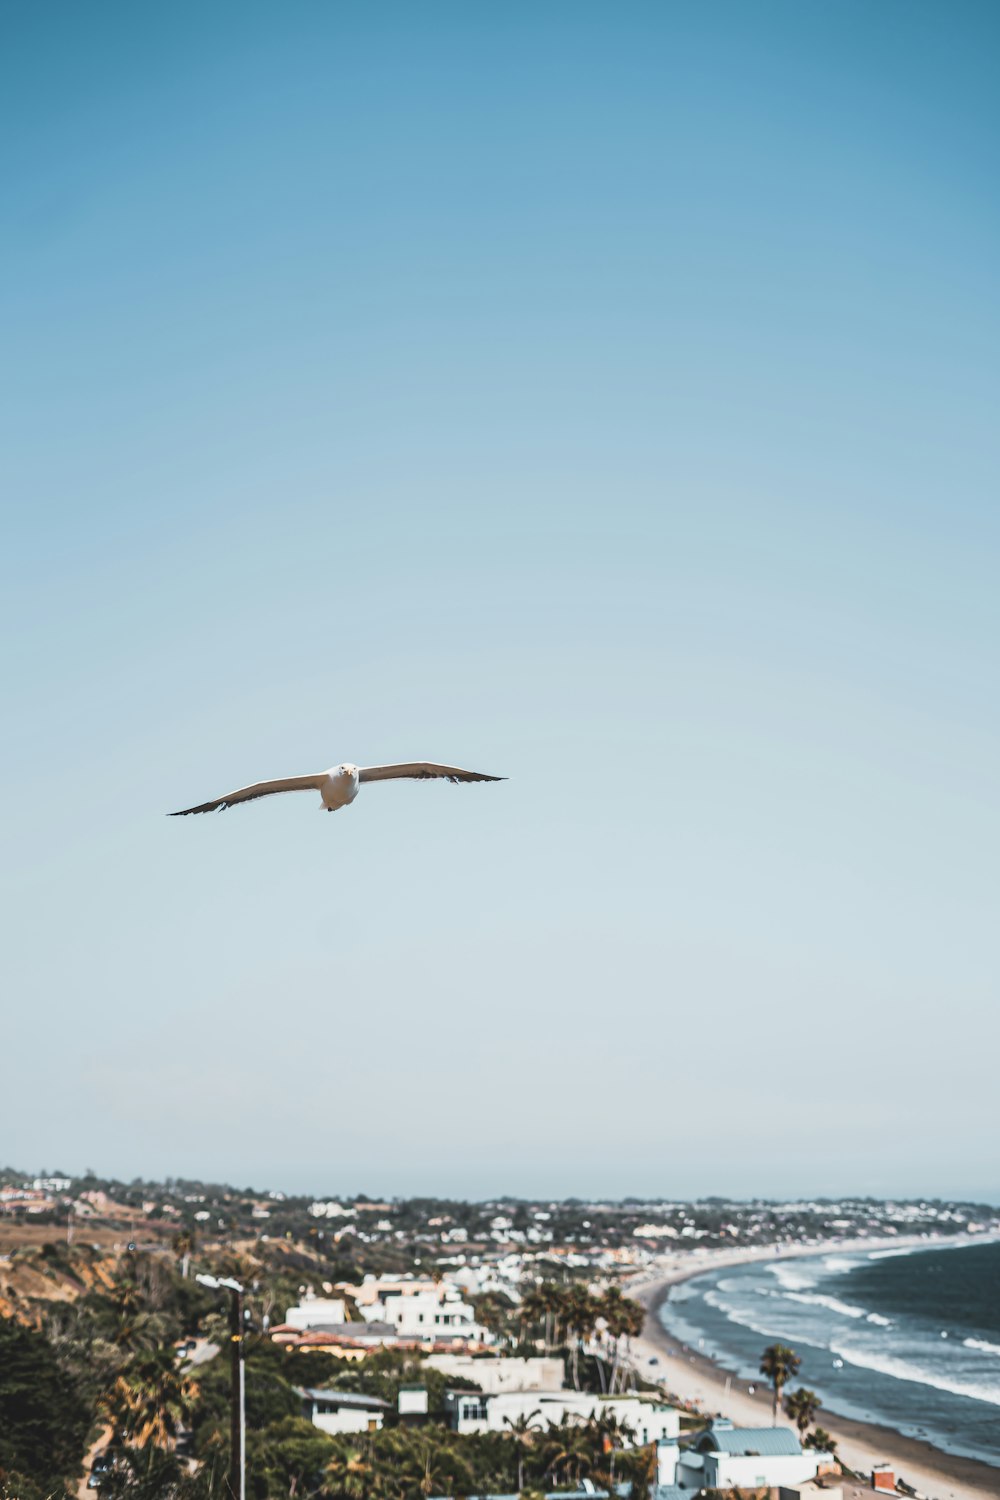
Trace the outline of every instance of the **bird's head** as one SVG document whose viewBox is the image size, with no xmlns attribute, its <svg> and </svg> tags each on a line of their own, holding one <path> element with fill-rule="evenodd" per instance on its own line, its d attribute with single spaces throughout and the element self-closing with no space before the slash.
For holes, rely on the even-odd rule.
<svg viewBox="0 0 1000 1500">
<path fill-rule="evenodd" d="M 358 771 L 357 765 L 350 763 L 342 763 L 338 769 L 341 773 L 352 777 L 357 775 Z"/>
</svg>

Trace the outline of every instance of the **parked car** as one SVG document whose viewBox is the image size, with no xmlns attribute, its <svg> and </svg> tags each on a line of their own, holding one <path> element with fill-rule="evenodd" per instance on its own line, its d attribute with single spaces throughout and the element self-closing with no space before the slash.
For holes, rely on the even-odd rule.
<svg viewBox="0 0 1000 1500">
<path fill-rule="evenodd" d="M 98 1489 L 105 1478 L 113 1471 L 114 1465 L 113 1455 L 106 1451 L 95 1456 L 91 1466 L 91 1471 L 87 1481 L 87 1489 Z"/>
</svg>

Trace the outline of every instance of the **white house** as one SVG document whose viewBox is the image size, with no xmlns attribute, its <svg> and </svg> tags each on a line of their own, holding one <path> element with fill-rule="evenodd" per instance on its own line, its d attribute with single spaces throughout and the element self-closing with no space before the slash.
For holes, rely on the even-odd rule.
<svg viewBox="0 0 1000 1500">
<path fill-rule="evenodd" d="M 330 1434 L 372 1431 L 382 1427 L 385 1412 L 389 1409 L 388 1403 L 377 1397 L 356 1393 L 307 1388 L 295 1388 L 302 1401 L 304 1416 L 318 1428 Z"/>
<path fill-rule="evenodd" d="M 679 1434 L 679 1413 L 655 1397 L 640 1395 L 614 1397 L 565 1390 L 557 1392 L 507 1391 L 495 1394 L 454 1391 L 446 1393 L 445 1403 L 450 1426 L 459 1433 L 503 1431 L 520 1418 L 530 1419 L 541 1430 L 558 1423 L 565 1414 L 584 1422 L 612 1413 L 619 1422 L 632 1428 L 636 1445 L 655 1443 L 676 1444 Z M 664 1454 L 664 1469 L 669 1460 Z"/>
<path fill-rule="evenodd" d="M 562 1359 L 547 1357 L 516 1358 L 512 1357 L 487 1357 L 464 1354 L 439 1353 L 427 1356 L 425 1364 L 453 1379 L 462 1379 L 474 1382 L 486 1393 L 497 1394 L 504 1392 L 558 1392 L 562 1390 L 566 1373 Z"/>
<path fill-rule="evenodd" d="M 286 1326 L 296 1329 L 306 1329 L 335 1326 L 344 1324 L 346 1317 L 345 1301 L 341 1299 L 306 1297 L 301 1304 L 288 1308 L 285 1317 Z"/>
<path fill-rule="evenodd" d="M 804 1450 L 795 1432 L 787 1427 L 743 1429 L 717 1418 L 692 1447 L 681 1454 L 677 1469 L 677 1484 L 688 1490 L 795 1486 L 815 1477 L 821 1464 L 830 1457 L 813 1450 Z"/>
<path fill-rule="evenodd" d="M 386 1322 L 394 1326 L 401 1337 L 431 1340 L 459 1338 L 486 1344 L 492 1341 L 493 1335 L 476 1322 L 474 1310 L 464 1299 L 459 1288 L 444 1281 L 379 1279 L 370 1281 L 366 1278 L 355 1295 L 358 1308 L 365 1320 Z"/>
</svg>

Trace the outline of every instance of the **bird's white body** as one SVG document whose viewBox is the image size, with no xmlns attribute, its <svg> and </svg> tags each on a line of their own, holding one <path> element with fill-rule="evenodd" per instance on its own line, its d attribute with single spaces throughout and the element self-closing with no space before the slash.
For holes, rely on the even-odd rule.
<svg viewBox="0 0 1000 1500">
<path fill-rule="evenodd" d="M 359 771 L 357 766 L 349 763 L 332 767 L 325 774 L 325 778 L 320 788 L 320 793 L 325 810 L 334 811 L 350 804 L 356 798 L 359 788 Z"/>
</svg>

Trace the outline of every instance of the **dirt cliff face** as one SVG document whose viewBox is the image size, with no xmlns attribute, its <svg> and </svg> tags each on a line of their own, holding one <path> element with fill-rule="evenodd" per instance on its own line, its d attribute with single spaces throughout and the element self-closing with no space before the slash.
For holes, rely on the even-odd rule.
<svg viewBox="0 0 1000 1500">
<path fill-rule="evenodd" d="M 13 1318 L 29 1326 L 39 1327 L 45 1308 L 56 1302 L 72 1302 L 90 1290 L 108 1290 L 113 1284 L 118 1256 L 84 1246 L 75 1248 L 48 1245 L 14 1251 L 0 1260 L 0 1316 Z"/>
</svg>

